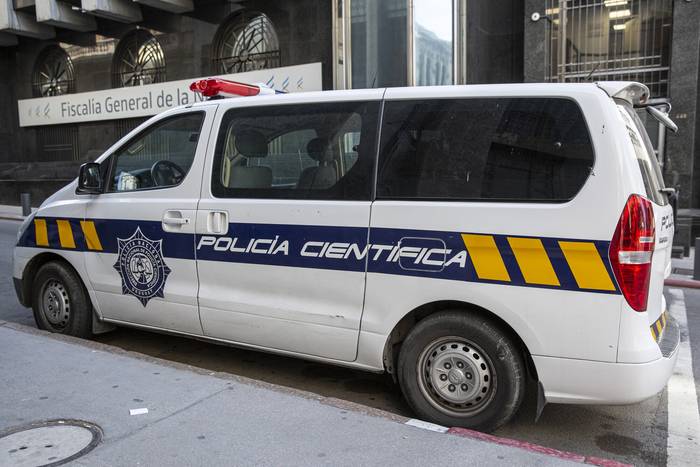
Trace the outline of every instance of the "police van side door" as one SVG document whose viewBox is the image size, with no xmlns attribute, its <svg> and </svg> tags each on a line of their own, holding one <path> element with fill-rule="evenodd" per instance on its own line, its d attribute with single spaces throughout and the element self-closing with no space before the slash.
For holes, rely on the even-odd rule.
<svg viewBox="0 0 700 467">
<path fill-rule="evenodd" d="M 365 284 L 365 268 L 380 91 L 371 90 L 346 102 L 306 102 L 302 94 L 237 102 L 235 107 L 222 112 L 216 143 L 203 185 L 197 220 L 197 260 L 200 283 L 199 300 L 204 335 L 255 346 L 346 361 L 355 360 Z"/>
<path fill-rule="evenodd" d="M 99 313 L 107 320 L 143 325 L 201 335 L 197 303 L 198 285 L 194 252 L 194 225 L 209 132 L 217 105 L 203 105 L 194 108 L 168 112 L 134 135 L 112 153 L 106 161 L 105 192 L 87 201 L 85 227 L 87 243 L 86 264 Z"/>
</svg>

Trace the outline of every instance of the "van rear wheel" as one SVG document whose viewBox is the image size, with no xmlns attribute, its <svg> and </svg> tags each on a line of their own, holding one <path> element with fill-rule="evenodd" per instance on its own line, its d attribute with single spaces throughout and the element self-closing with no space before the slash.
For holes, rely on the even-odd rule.
<svg viewBox="0 0 700 467">
<path fill-rule="evenodd" d="M 92 306 L 88 295 L 79 277 L 67 264 L 57 261 L 51 261 L 41 266 L 36 275 L 32 287 L 32 307 L 35 320 L 38 328 L 52 332 L 85 338 L 92 337 Z"/>
<path fill-rule="evenodd" d="M 525 369 L 521 353 L 512 340 L 489 319 L 475 313 L 454 310 L 436 313 L 419 322 L 411 331 L 401 346 L 398 364 L 398 377 L 404 396 L 420 418 L 449 427 L 457 426 L 484 431 L 492 431 L 504 424 L 516 413 L 523 399 L 525 386 Z"/>
</svg>

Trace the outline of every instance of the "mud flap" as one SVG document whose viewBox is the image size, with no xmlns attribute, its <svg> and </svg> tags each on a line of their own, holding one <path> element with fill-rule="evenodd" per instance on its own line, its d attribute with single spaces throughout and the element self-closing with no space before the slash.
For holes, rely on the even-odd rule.
<svg viewBox="0 0 700 467">
<path fill-rule="evenodd" d="M 96 335 L 106 333 L 116 329 L 116 326 L 102 321 L 98 318 L 97 314 L 93 308 L 92 317 L 92 333 Z"/>
<path fill-rule="evenodd" d="M 546 401 L 544 389 L 540 381 L 537 381 L 537 405 L 536 409 L 535 422 L 537 422 L 541 415 L 546 404 Z"/>
</svg>

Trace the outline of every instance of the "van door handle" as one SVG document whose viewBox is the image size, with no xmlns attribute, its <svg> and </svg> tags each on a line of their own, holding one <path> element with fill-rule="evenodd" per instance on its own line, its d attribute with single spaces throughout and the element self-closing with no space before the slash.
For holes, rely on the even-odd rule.
<svg viewBox="0 0 700 467">
<path fill-rule="evenodd" d="M 207 220 L 207 233 L 218 235 L 225 235 L 228 231 L 228 213 L 225 211 L 212 211 L 208 213 Z"/>
<path fill-rule="evenodd" d="M 189 224 L 190 220 L 191 219 L 185 218 L 166 217 L 162 220 L 164 224 L 175 225 L 184 225 Z"/>
<path fill-rule="evenodd" d="M 175 210 L 169 210 L 164 213 L 162 220 L 163 229 L 166 231 L 180 231 L 186 226 L 190 224 L 191 220 L 190 218 L 184 216 L 182 211 Z"/>
</svg>

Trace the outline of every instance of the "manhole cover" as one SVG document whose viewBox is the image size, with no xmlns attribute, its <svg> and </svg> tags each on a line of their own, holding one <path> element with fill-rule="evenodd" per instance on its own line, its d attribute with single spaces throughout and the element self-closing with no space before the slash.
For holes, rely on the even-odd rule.
<svg viewBox="0 0 700 467">
<path fill-rule="evenodd" d="M 76 420 L 51 420 L 53 421 L 39 422 L 13 428 L 0 432 L 0 466 L 16 466 L 27 467 L 60 465 L 75 459 L 91 451 L 101 440 L 102 433 L 99 427 L 87 422 Z"/>
</svg>

